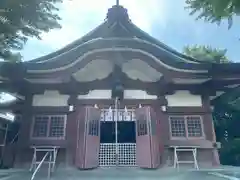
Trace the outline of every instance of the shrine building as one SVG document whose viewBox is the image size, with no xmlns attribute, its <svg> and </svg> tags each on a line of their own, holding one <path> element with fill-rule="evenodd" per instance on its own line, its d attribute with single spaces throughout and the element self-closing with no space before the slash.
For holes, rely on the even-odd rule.
<svg viewBox="0 0 240 180">
<path fill-rule="evenodd" d="M 50 160 L 53 168 L 61 166 L 89 169 L 100 167 L 122 166 L 126 167 L 157 168 L 192 163 L 195 168 L 220 165 L 218 153 L 219 144 L 216 140 L 212 115 L 211 101 L 240 83 L 240 63 L 225 64 L 205 63 L 180 53 L 172 49 L 158 40 L 152 37 L 132 23 L 126 9 L 118 4 L 108 10 L 107 16 L 103 23 L 84 36 L 63 48 L 48 55 L 29 61 L 15 63 L 1 62 L 1 89 L 16 95 L 17 101 L 0 107 L 2 111 L 8 111 L 17 115 L 20 126 L 18 134 L 18 140 L 12 145 L 14 150 L 6 153 L 14 153 L 13 166 L 35 168 L 47 152 L 52 153 Z"/>
</svg>

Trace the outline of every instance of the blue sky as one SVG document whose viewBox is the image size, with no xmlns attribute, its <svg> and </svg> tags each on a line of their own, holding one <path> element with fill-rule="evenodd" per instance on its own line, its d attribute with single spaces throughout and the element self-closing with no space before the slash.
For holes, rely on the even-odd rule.
<svg viewBox="0 0 240 180">
<path fill-rule="evenodd" d="M 227 54 L 230 59 L 236 62 L 240 62 L 240 53 L 237 51 L 240 50 L 240 26 L 234 25 L 229 31 L 226 22 L 219 26 L 217 25 L 195 20 L 196 16 L 190 16 L 188 11 L 184 9 L 185 5 L 185 0 L 120 0 L 120 4 L 127 8 L 132 22 L 151 35 L 169 46 L 181 52 L 184 46 L 197 44 L 202 45 L 209 45 L 216 48 L 227 48 L 228 50 Z M 57 30 L 52 30 L 51 32 L 42 34 L 42 40 L 30 39 L 22 52 L 25 60 L 30 60 L 47 54 L 57 50 L 71 42 L 79 38 L 103 22 L 106 16 L 107 9 L 115 3 L 115 0 L 72 0 L 70 1 L 64 0 L 64 3 L 60 5 L 60 9 L 59 13 L 62 18 L 61 24 L 63 29 Z M 233 22 L 239 22 L 239 18 Z"/>
</svg>

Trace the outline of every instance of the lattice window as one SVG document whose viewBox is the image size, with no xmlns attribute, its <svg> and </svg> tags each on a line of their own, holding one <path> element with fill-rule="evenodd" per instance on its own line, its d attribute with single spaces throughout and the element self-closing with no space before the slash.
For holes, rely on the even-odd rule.
<svg viewBox="0 0 240 180">
<path fill-rule="evenodd" d="M 34 117 L 32 132 L 32 138 L 63 138 L 65 137 L 66 121 L 66 116 L 64 115 L 38 115 Z"/>
<path fill-rule="evenodd" d="M 147 120 L 145 116 L 143 115 L 142 114 L 139 118 L 139 120 L 137 120 L 137 132 L 138 136 L 148 135 L 147 134 Z"/>
<path fill-rule="evenodd" d="M 201 116 L 170 116 L 169 119 L 170 120 L 171 134 L 172 137 L 183 137 L 188 138 L 197 137 L 201 137 L 203 136 L 203 132 Z"/>
<path fill-rule="evenodd" d="M 36 116 L 34 120 L 34 124 L 32 137 L 47 137 L 48 129 L 48 125 L 49 117 L 47 116 Z"/>
<path fill-rule="evenodd" d="M 171 117 L 170 118 L 171 129 L 172 137 L 186 137 L 186 133 L 185 122 L 184 116 L 173 116 Z"/>
<path fill-rule="evenodd" d="M 53 138 L 64 137 L 65 135 L 65 116 L 51 116 L 50 119 L 50 128 L 49 137 L 55 137 Z"/>
<path fill-rule="evenodd" d="M 99 134 L 99 120 L 90 120 L 89 123 L 88 128 L 89 126 L 88 130 L 88 134 L 94 136 L 98 136 Z"/>
<path fill-rule="evenodd" d="M 188 135 L 188 137 L 199 137 L 203 136 L 202 128 L 201 117 L 199 116 L 189 116 L 185 118 L 188 120 L 187 121 Z"/>
</svg>

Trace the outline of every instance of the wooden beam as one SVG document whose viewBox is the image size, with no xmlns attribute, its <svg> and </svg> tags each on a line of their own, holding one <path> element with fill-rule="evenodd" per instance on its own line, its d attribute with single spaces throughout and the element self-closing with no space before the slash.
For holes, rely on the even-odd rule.
<svg viewBox="0 0 240 180">
<path fill-rule="evenodd" d="M 122 99 L 124 100 L 120 101 L 120 107 L 123 108 L 126 106 L 130 106 L 134 108 L 137 108 L 139 104 L 146 105 L 158 105 L 156 106 L 166 105 L 166 102 L 158 99 Z M 97 104 L 99 108 L 109 108 L 109 106 L 114 106 L 114 102 L 115 103 L 113 99 L 79 99 L 77 101 L 77 105 L 86 105 L 95 106 L 93 105 Z"/>
<path fill-rule="evenodd" d="M 207 109 L 203 107 L 167 107 L 167 109 L 166 113 L 168 114 L 168 113 L 172 115 L 177 114 L 175 115 L 179 114 L 183 114 L 181 115 L 188 114 L 199 114 L 197 115 L 202 114 L 211 113 L 212 111 L 211 109 Z"/>
</svg>

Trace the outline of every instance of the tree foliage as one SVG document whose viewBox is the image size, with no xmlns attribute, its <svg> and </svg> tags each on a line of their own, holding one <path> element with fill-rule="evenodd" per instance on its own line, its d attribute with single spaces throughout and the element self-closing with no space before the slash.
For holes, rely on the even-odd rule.
<svg viewBox="0 0 240 180">
<path fill-rule="evenodd" d="M 58 9 L 55 4 L 63 1 L 61 0 L 4 0 L 0 0 L 0 58 L 6 60 L 17 61 L 21 59 L 20 53 L 14 53 L 14 52 L 22 49 L 24 44 L 25 44 L 29 37 L 35 37 L 41 40 L 40 34 L 43 32 L 47 32 L 52 29 L 61 27 L 58 22 L 60 18 L 57 14 Z"/>
<path fill-rule="evenodd" d="M 238 0 L 186 0 L 187 8 L 192 10 L 191 11 L 190 14 L 192 15 L 196 13 L 198 13 L 198 15 L 197 19 L 203 19 L 208 22 L 220 24 L 222 21 L 223 20 L 228 20 L 229 28 L 232 26 L 233 21 L 233 17 L 236 16 L 240 15 L 240 1 Z"/>
<path fill-rule="evenodd" d="M 214 104 L 213 119 L 215 127 L 216 137 L 218 142 L 221 142 L 222 147 L 219 152 L 220 152 L 220 159 L 222 164 L 227 165 L 240 165 L 240 133 L 239 129 L 240 123 L 239 118 L 240 120 L 240 110 L 239 108 L 240 100 L 239 96 L 240 92 L 240 88 L 236 88 L 222 97 L 216 100 Z M 226 56 L 226 50 L 221 50 L 209 47 L 209 46 L 188 46 L 184 48 L 184 53 L 188 55 L 201 61 L 215 63 L 231 63 Z"/>
<path fill-rule="evenodd" d="M 223 165 L 235 165 L 239 166 L 240 164 L 240 133 L 239 129 L 240 121 L 239 122 L 240 115 L 240 111 L 232 108 L 233 107 L 226 105 L 225 101 L 219 101 L 215 106 L 213 113 L 214 122 L 217 140 L 217 141 L 221 142 L 221 149 L 219 150 L 220 154 L 220 160 Z"/>
<path fill-rule="evenodd" d="M 209 46 L 200 46 L 196 45 L 194 46 L 188 46 L 184 47 L 184 53 L 189 56 L 197 59 L 198 60 L 205 62 L 218 63 L 229 63 L 230 61 L 226 56 L 227 49 L 219 49 L 213 48 Z"/>
</svg>

